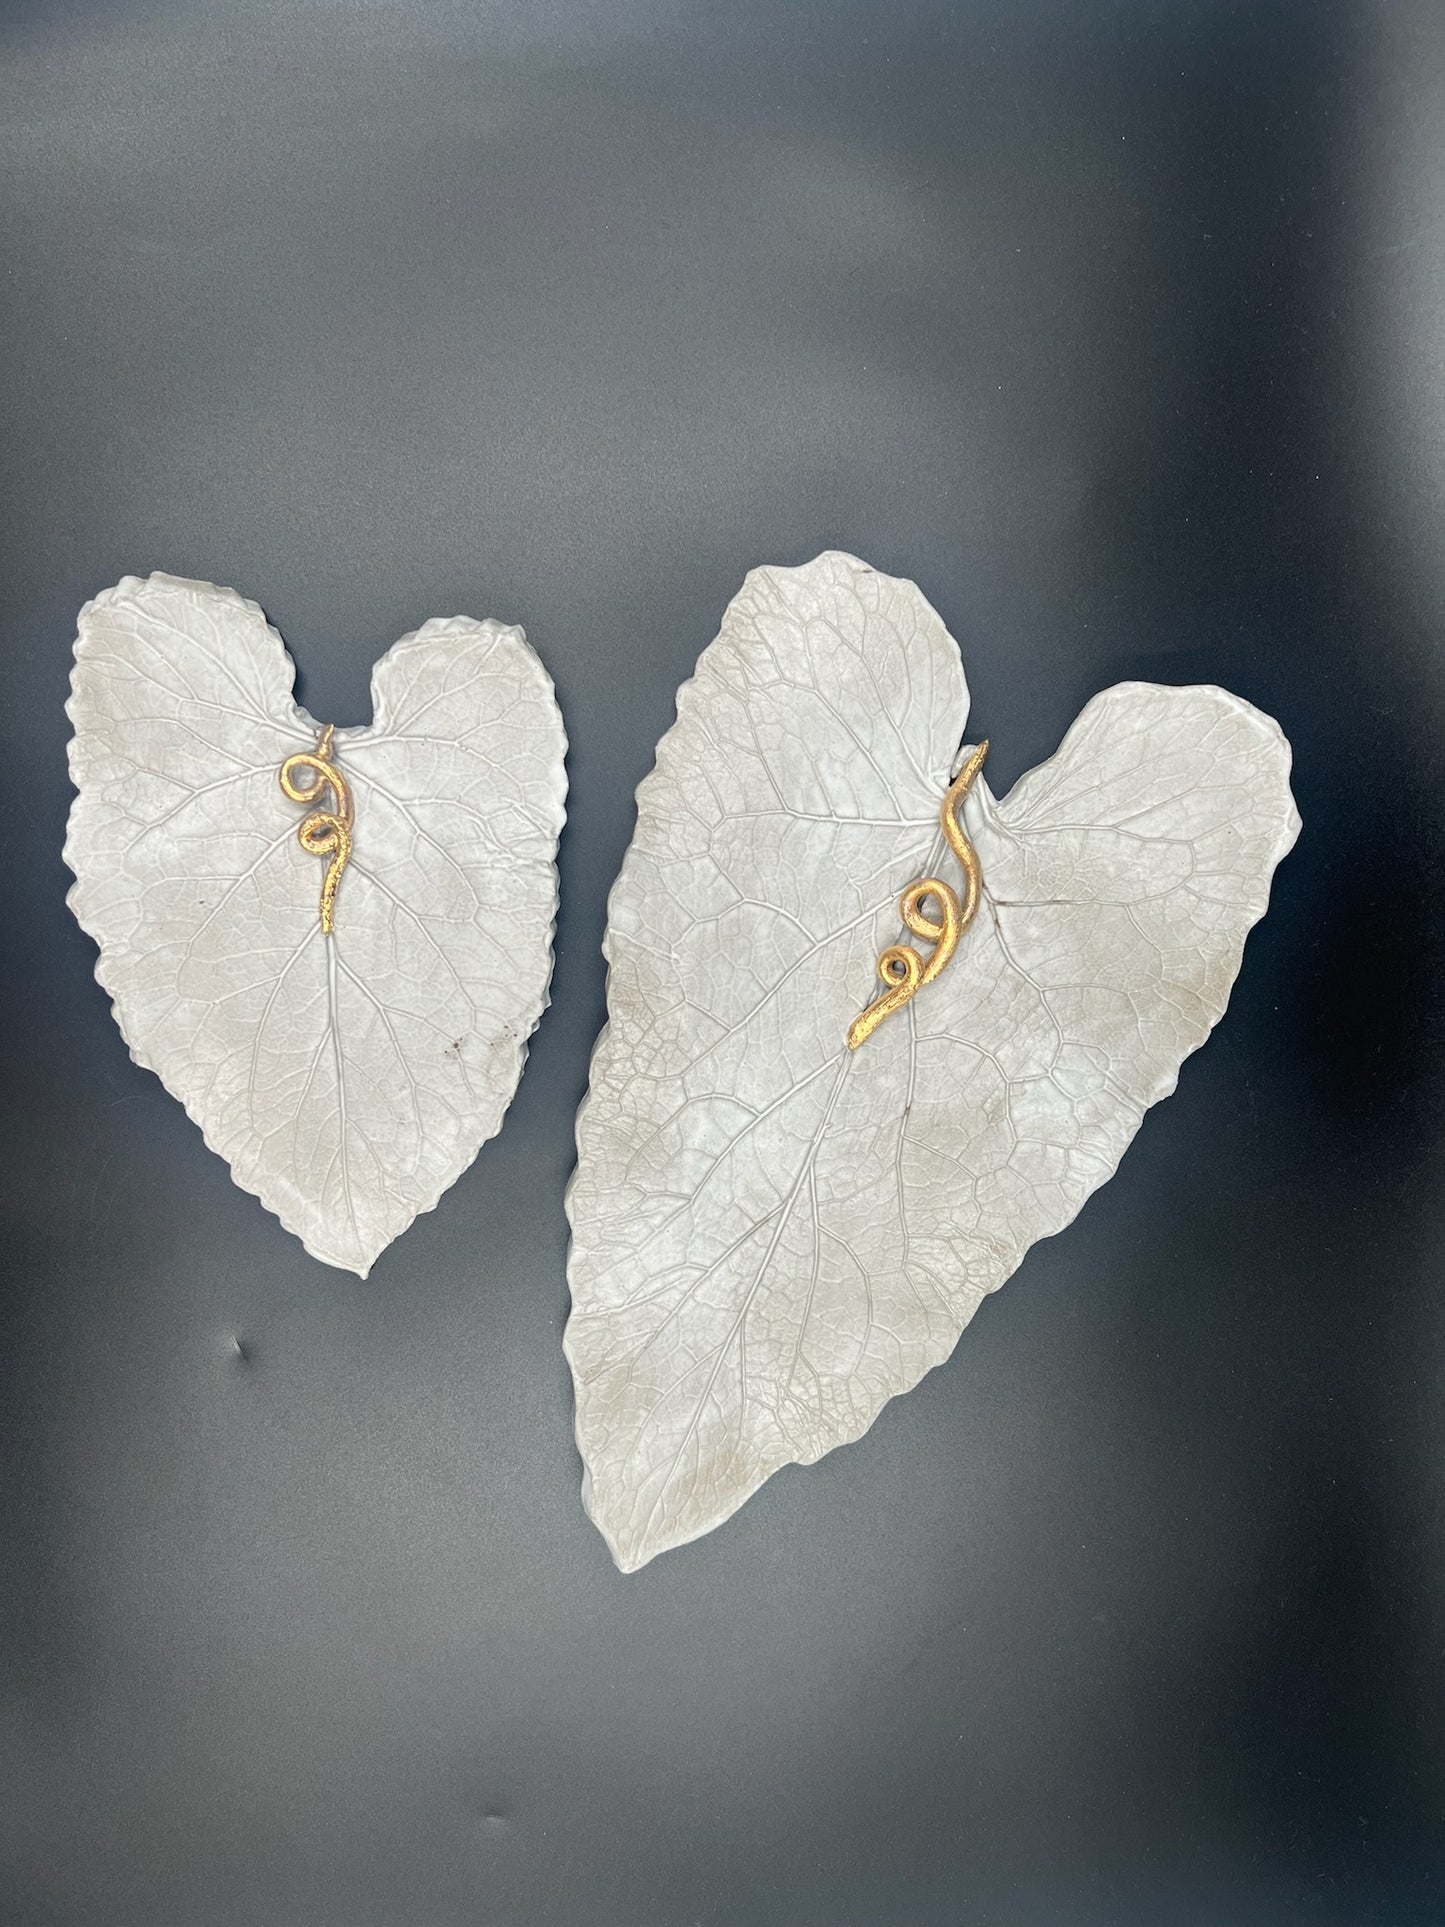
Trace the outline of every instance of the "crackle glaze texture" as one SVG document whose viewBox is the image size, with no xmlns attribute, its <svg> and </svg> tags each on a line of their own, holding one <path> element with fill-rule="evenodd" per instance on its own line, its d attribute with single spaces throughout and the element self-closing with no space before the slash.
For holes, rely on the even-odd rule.
<svg viewBox="0 0 1445 1927">
<path fill-rule="evenodd" d="M 518 628 L 463 618 L 433 620 L 395 645 L 373 670 L 373 723 L 335 732 L 335 754 L 355 796 L 354 852 L 340 883 L 334 934 L 323 936 L 317 910 L 324 865 L 297 845 L 302 811 L 282 793 L 277 776 L 284 758 L 316 748 L 320 726 L 293 700 L 294 665 L 258 607 L 230 590 L 161 574 L 124 580 L 81 610 L 70 704 L 73 802 L 64 857 L 77 878 L 68 902 L 101 951 L 96 972 L 135 1060 L 160 1075 L 234 1173 L 321 1261 L 359 1273 L 464 1171 L 504 1118 L 547 995 L 557 897 L 555 849 L 565 810 L 565 740 L 549 677 Z"/>
<path fill-rule="evenodd" d="M 1248 931 L 1266 909 L 1272 872 L 1297 835 L 1288 745 L 1274 720 L 1220 688 L 1119 684 L 1090 701 L 1055 754 L 998 801 L 980 778 L 963 811 L 985 880 L 982 907 L 947 970 L 853 1053 L 844 1042 L 849 1023 L 876 993 L 875 959 L 901 936 L 898 894 L 921 875 L 949 875 L 937 811 L 961 752 L 969 701 L 957 647 L 918 589 L 838 553 L 804 567 L 751 573 L 689 683 L 639 796 L 636 832 L 609 902 L 609 1013 L 578 1122 L 568 1334 L 587 1507 L 624 1570 L 718 1526 L 784 1463 L 810 1461 L 865 1432 L 885 1403 L 947 1357 L 984 1296 L 1006 1281 L 1033 1241 L 1061 1230 L 1116 1168 L 1147 1107 L 1174 1090 L 1179 1067 L 1223 1013 Z"/>
</svg>

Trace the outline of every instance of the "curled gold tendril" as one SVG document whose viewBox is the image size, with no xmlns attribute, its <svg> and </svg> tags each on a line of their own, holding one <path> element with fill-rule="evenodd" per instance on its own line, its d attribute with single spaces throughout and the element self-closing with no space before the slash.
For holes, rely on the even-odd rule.
<svg viewBox="0 0 1445 1927">
<path fill-rule="evenodd" d="M 941 827 L 964 872 L 963 897 L 941 878 L 928 876 L 910 885 L 900 897 L 900 913 L 909 932 L 935 946 L 926 960 L 911 944 L 892 945 L 880 954 L 877 969 L 885 990 L 852 1022 L 847 1037 L 849 1050 L 856 1050 L 888 1016 L 905 1006 L 922 987 L 935 980 L 951 960 L 962 936 L 976 914 L 981 896 L 982 876 L 978 856 L 964 830 L 960 814 L 965 797 L 983 765 L 989 746 L 987 739 L 973 751 L 945 794 L 940 811 Z M 932 917 L 924 906 L 932 897 L 942 914 Z"/>
<path fill-rule="evenodd" d="M 280 785 L 287 797 L 303 806 L 318 802 L 329 787 L 332 807 L 313 810 L 298 826 L 298 842 L 310 855 L 330 858 L 323 880 L 320 897 L 320 920 L 322 932 L 329 935 L 333 929 L 336 897 L 341 876 L 351 856 L 354 807 L 349 787 L 333 757 L 334 724 L 324 727 L 316 751 L 294 754 L 283 763 L 279 775 Z M 309 772 L 309 780 L 298 778 L 297 772 Z"/>
</svg>

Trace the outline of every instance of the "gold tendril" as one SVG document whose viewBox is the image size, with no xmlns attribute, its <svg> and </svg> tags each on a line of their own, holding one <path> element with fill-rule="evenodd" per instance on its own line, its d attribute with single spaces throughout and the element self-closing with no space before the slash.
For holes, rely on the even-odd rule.
<svg viewBox="0 0 1445 1927">
<path fill-rule="evenodd" d="M 887 1017 L 905 1006 L 922 987 L 935 980 L 951 960 L 962 936 L 977 912 L 983 881 L 978 856 L 964 830 L 960 814 L 965 797 L 983 765 L 989 746 L 987 739 L 973 751 L 947 791 L 939 811 L 943 831 L 964 872 L 963 898 L 946 882 L 930 875 L 910 885 L 900 897 L 900 913 L 910 933 L 936 946 L 926 960 L 915 947 L 905 944 L 893 945 L 881 953 L 876 969 L 885 989 L 854 1021 L 847 1034 L 848 1048 L 855 1051 Z M 924 904 L 931 896 L 942 911 L 938 918 L 929 915 Z"/>
<path fill-rule="evenodd" d="M 320 920 L 322 932 L 329 935 L 333 929 L 336 897 L 341 876 L 351 856 L 354 807 L 349 787 L 333 757 L 334 724 L 325 726 L 315 752 L 296 753 L 283 763 L 279 776 L 280 785 L 287 797 L 303 806 L 318 802 L 328 787 L 333 807 L 313 810 L 298 827 L 298 842 L 312 856 L 330 857 L 320 893 Z M 296 771 L 310 772 L 310 781 L 297 780 Z"/>
</svg>

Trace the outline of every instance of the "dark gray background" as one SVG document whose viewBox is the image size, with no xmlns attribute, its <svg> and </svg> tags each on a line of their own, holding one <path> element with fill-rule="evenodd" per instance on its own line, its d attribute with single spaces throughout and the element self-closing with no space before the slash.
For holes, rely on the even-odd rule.
<svg viewBox="0 0 1445 1927">
<path fill-rule="evenodd" d="M 0 1918 L 19 1927 L 365 1927 L 937 1924 L 1064 1927 L 1445 1921 L 1445 1419 L 1439 1019 L 1445 513 L 1445 19 L 1433 4 L 1042 0 L 682 6 L 663 0 L 194 4 L 10 5 L 0 30 L 5 335 L 3 653 L 4 1726 Z M 603 902 L 674 695 L 750 564 L 802 560 L 833 544 L 918 579 L 961 641 L 998 787 L 1048 752 L 1088 695 L 1122 677 L 1221 681 L 1278 715 L 1294 743 L 1304 829 L 1220 1030 L 1073 1229 L 1038 1248 L 940 1371 L 817 1469 L 783 1473 L 724 1530 L 623 1579 L 582 1514 L 560 1337 L 572 1120 L 602 1009 Z M 124 572 L 163 568 L 239 586 L 282 628 L 315 714 L 363 721 L 372 659 L 430 613 L 520 620 L 555 676 L 573 745 L 554 1000 L 502 1136 L 361 1283 L 308 1260 L 126 1054 L 64 901 L 65 685 L 78 605 Z"/>
</svg>

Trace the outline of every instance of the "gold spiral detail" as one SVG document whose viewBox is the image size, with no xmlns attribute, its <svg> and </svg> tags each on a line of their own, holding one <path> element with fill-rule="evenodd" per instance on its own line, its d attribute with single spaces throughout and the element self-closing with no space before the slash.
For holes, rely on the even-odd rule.
<svg viewBox="0 0 1445 1927">
<path fill-rule="evenodd" d="M 885 989 L 851 1024 L 847 1037 L 849 1050 L 856 1050 L 886 1018 L 909 1003 L 919 989 L 938 978 L 954 955 L 962 936 L 976 914 L 981 897 L 982 877 L 978 856 L 964 830 L 960 814 L 965 797 L 983 765 L 989 746 L 987 739 L 973 751 L 945 794 L 940 810 L 941 828 L 964 873 L 963 896 L 941 878 L 928 876 L 908 886 L 898 904 L 908 931 L 934 946 L 927 959 L 910 944 L 893 945 L 881 952 L 876 969 Z M 925 906 L 932 897 L 942 914 L 931 917 Z"/>
<path fill-rule="evenodd" d="M 349 787 L 334 758 L 334 724 L 323 729 L 316 751 L 298 753 L 285 760 L 279 774 L 280 785 L 288 799 L 307 806 L 319 802 L 325 790 L 331 791 L 331 807 L 314 809 L 299 825 L 297 835 L 302 848 L 313 856 L 329 858 L 320 893 L 320 921 L 323 934 L 332 933 L 338 887 L 352 851 L 353 801 Z"/>
</svg>

